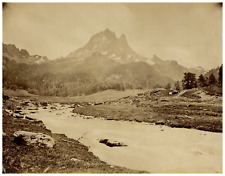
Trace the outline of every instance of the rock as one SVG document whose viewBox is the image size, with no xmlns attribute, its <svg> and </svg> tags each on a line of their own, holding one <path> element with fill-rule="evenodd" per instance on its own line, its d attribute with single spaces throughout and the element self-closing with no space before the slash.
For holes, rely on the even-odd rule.
<svg viewBox="0 0 225 176">
<path fill-rule="evenodd" d="M 7 136 L 5 132 L 2 132 L 2 136 L 4 137 Z"/>
<path fill-rule="evenodd" d="M 94 105 L 102 105 L 104 103 L 100 102 L 96 102 L 98 103 L 94 103 Z"/>
<path fill-rule="evenodd" d="M 158 121 L 156 121 L 155 124 L 158 125 L 164 125 L 166 123 L 164 121 L 160 120 Z"/>
<path fill-rule="evenodd" d="M 25 115 L 25 119 L 30 120 L 36 120 L 36 119 L 26 116 Z"/>
<path fill-rule="evenodd" d="M 22 110 L 22 107 L 18 106 L 15 108 L 18 110 Z"/>
<path fill-rule="evenodd" d="M 13 112 L 18 113 L 22 113 L 22 111 L 20 110 L 16 110 Z"/>
<path fill-rule="evenodd" d="M 26 101 L 26 102 L 21 103 L 21 106 L 28 106 L 30 103 L 30 101 Z"/>
<path fill-rule="evenodd" d="M 98 142 L 101 143 L 103 143 L 108 146 L 111 147 L 115 147 L 126 146 L 128 146 L 120 142 L 115 141 L 108 139 L 102 139 Z"/>
<path fill-rule="evenodd" d="M 168 100 L 166 99 L 162 99 L 159 101 L 164 102 L 168 102 Z"/>
<path fill-rule="evenodd" d="M 24 116 L 22 115 L 16 115 L 13 117 L 20 119 L 24 118 Z"/>
<path fill-rule="evenodd" d="M 172 95 L 180 93 L 176 90 L 174 90 L 170 92 L 169 91 L 169 95 Z"/>
<path fill-rule="evenodd" d="M 48 135 L 42 133 L 38 133 L 25 131 L 17 131 L 12 135 L 15 137 L 14 140 L 17 144 L 22 145 L 20 144 L 30 145 L 45 146 L 51 148 L 55 145 L 55 142 L 53 138 Z"/>
<path fill-rule="evenodd" d="M 29 108 L 28 110 L 38 110 L 38 108 L 36 107 L 31 108 L 33 107 Z"/>
<path fill-rule="evenodd" d="M 47 106 L 49 104 L 46 102 L 41 102 L 40 104 L 43 106 Z"/>
<path fill-rule="evenodd" d="M 76 158 L 72 158 L 69 160 L 76 162 L 82 161 Z"/>
</svg>

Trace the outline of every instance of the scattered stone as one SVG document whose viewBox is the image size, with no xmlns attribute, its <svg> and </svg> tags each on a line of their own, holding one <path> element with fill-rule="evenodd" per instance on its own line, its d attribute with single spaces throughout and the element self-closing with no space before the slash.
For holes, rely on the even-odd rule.
<svg viewBox="0 0 225 176">
<path fill-rule="evenodd" d="M 104 103 L 101 102 L 96 102 L 98 103 L 94 103 L 94 105 L 100 105 Z"/>
<path fill-rule="evenodd" d="M 13 112 L 18 113 L 22 113 L 22 111 L 20 110 L 16 110 Z"/>
<path fill-rule="evenodd" d="M 117 147 L 128 146 L 120 142 L 109 140 L 111 139 L 102 139 L 98 142 L 101 143 L 102 143 L 110 147 Z"/>
<path fill-rule="evenodd" d="M 69 160 L 76 162 L 82 161 L 76 158 L 72 158 Z"/>
<path fill-rule="evenodd" d="M 7 136 L 5 132 L 2 132 L 2 136 L 4 137 Z"/>
<path fill-rule="evenodd" d="M 36 107 L 32 108 L 27 109 L 29 110 L 38 110 L 38 108 Z"/>
<path fill-rule="evenodd" d="M 174 95 L 180 93 L 176 90 L 172 90 L 174 91 L 169 92 L 169 95 Z"/>
<path fill-rule="evenodd" d="M 30 102 L 28 101 L 21 103 L 21 106 L 28 106 Z"/>
<path fill-rule="evenodd" d="M 20 119 L 24 118 L 24 116 L 22 115 L 16 115 L 13 117 Z"/>
<path fill-rule="evenodd" d="M 18 110 L 22 110 L 22 107 L 18 106 L 15 108 Z"/>
<path fill-rule="evenodd" d="M 165 125 L 165 122 L 161 120 L 157 121 L 154 123 L 157 125 Z"/>
<path fill-rule="evenodd" d="M 25 119 L 30 120 L 36 120 L 36 119 L 26 116 L 25 115 Z"/>
<path fill-rule="evenodd" d="M 162 99 L 159 101 L 164 102 L 168 102 L 168 100 L 166 99 Z"/>
<path fill-rule="evenodd" d="M 43 145 L 47 147 L 52 148 L 54 146 L 55 142 L 53 138 L 48 135 L 42 133 L 38 133 L 25 131 L 17 131 L 12 135 L 15 137 L 14 140 L 18 145 L 24 144 L 26 145 L 30 145 L 34 144 L 38 146 L 43 146 Z"/>
<path fill-rule="evenodd" d="M 41 102 L 40 104 L 43 106 L 47 106 L 49 104 L 46 102 Z"/>
</svg>

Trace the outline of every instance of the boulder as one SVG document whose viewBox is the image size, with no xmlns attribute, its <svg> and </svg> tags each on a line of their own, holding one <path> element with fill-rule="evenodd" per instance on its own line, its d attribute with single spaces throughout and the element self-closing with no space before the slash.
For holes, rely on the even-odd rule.
<svg viewBox="0 0 225 176">
<path fill-rule="evenodd" d="M 115 141 L 108 139 L 102 139 L 98 142 L 101 143 L 102 143 L 110 147 L 115 147 L 128 146 L 120 142 Z"/>
<path fill-rule="evenodd" d="M 13 133 L 14 139 L 14 141 L 19 145 L 23 144 L 28 145 L 45 146 L 51 148 L 55 145 L 55 142 L 53 138 L 48 135 L 42 133 L 38 133 L 25 131 L 17 131 Z"/>
</svg>

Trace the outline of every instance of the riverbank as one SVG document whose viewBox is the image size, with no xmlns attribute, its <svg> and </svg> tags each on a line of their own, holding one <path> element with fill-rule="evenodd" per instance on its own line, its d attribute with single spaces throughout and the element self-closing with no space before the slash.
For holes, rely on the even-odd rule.
<svg viewBox="0 0 225 176">
<path fill-rule="evenodd" d="M 2 153 L 3 157 L 3 166 L 6 173 L 143 173 L 140 171 L 136 171 L 122 167 L 107 164 L 104 162 L 99 160 L 99 158 L 93 155 L 93 153 L 89 151 L 89 148 L 85 146 L 76 140 L 67 137 L 66 135 L 53 133 L 48 129 L 45 126 L 42 121 L 36 120 L 26 119 L 13 116 L 8 113 L 4 109 L 15 111 L 21 107 L 21 102 L 17 99 L 10 97 L 9 96 L 9 100 L 5 100 L 3 104 L 3 149 Z M 54 139 L 55 143 L 53 148 L 44 147 L 40 147 L 33 145 L 27 145 L 25 144 L 19 145 L 15 141 L 14 133 L 21 130 L 26 131 L 38 133 L 42 133 L 50 136 Z"/>
<path fill-rule="evenodd" d="M 157 125 L 164 125 L 175 128 L 191 128 L 206 131 L 217 132 L 222 133 L 222 97 L 216 96 L 208 95 L 203 91 L 198 89 L 186 90 L 179 93 L 166 90 L 158 89 L 160 90 L 154 90 L 139 94 L 135 96 L 131 96 L 125 97 L 115 101 L 100 102 L 100 103 L 94 105 L 80 103 L 75 106 L 73 112 L 78 113 L 82 115 L 93 116 L 97 118 L 101 117 L 107 120 L 130 121 L 153 123 Z"/>
<path fill-rule="evenodd" d="M 92 116 L 86 116 L 72 113 L 73 107 L 66 104 L 53 103 L 42 108 L 40 107 L 35 113 L 31 110 L 22 111 L 32 118 L 42 120 L 47 127 L 56 133 L 61 133 L 65 134 L 69 137 L 79 141 L 83 144 L 88 147 L 91 152 L 101 160 L 111 165 L 115 165 L 136 170 L 144 170 L 151 173 L 221 173 L 222 169 L 222 134 L 202 131 L 193 129 L 175 128 L 171 128 L 164 125 L 159 125 L 129 121 L 124 121 L 106 120 L 103 118 L 95 118 Z M 112 148 L 112 144 L 116 144 L 116 146 Z"/>
</svg>

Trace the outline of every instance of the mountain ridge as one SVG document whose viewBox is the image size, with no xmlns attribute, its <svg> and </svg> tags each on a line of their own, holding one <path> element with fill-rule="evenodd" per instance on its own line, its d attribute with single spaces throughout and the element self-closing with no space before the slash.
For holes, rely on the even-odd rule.
<svg viewBox="0 0 225 176">
<path fill-rule="evenodd" d="M 25 49 L 21 49 L 17 48 L 14 44 L 5 44 L 3 43 L 3 57 L 7 58 L 11 60 L 13 60 L 19 63 L 32 64 L 40 64 L 46 62 L 50 61 L 49 60 L 46 56 L 34 55 L 30 55 L 28 51 Z"/>
</svg>

